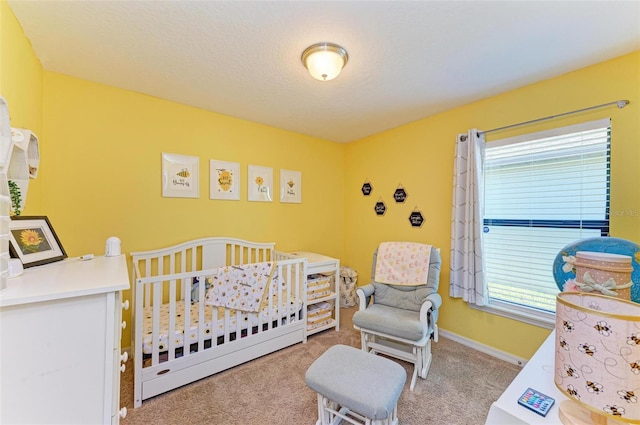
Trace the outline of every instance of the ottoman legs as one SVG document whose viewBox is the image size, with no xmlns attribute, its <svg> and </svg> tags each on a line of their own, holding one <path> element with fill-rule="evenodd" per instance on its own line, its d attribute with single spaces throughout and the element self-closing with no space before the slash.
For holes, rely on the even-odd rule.
<svg viewBox="0 0 640 425">
<path fill-rule="evenodd" d="M 383 420 L 372 420 L 356 413 L 345 407 L 340 407 L 338 403 L 327 398 L 320 394 L 317 394 L 318 404 L 318 420 L 315 425 L 333 425 L 341 423 L 341 421 L 346 421 L 355 425 L 398 425 L 397 404 L 395 405 L 391 415 L 387 418 Z"/>
</svg>

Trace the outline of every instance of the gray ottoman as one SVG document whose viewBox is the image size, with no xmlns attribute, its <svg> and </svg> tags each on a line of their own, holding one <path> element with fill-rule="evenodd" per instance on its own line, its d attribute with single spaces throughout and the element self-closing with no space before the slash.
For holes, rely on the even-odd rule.
<svg viewBox="0 0 640 425">
<path fill-rule="evenodd" d="M 305 376 L 307 386 L 318 393 L 318 420 L 315 425 L 327 425 L 338 423 L 343 419 L 354 424 L 396 425 L 398 421 L 397 410 L 397 403 L 406 381 L 406 373 L 404 368 L 394 361 L 345 345 L 335 345 L 322 354 L 308 369 Z"/>
</svg>

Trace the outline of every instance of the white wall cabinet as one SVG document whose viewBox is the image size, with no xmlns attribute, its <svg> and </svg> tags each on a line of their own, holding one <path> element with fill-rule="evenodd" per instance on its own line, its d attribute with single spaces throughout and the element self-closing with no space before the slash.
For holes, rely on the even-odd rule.
<svg viewBox="0 0 640 425">
<path fill-rule="evenodd" d="M 307 325 L 306 332 L 307 336 L 332 328 L 339 330 L 340 316 L 339 296 L 340 292 L 340 260 L 312 252 L 299 251 L 287 253 L 278 253 L 290 258 L 307 258 L 305 274 L 307 278 L 305 285 L 307 312 Z M 329 281 L 329 287 L 324 283 Z"/>
<path fill-rule="evenodd" d="M 122 309 L 129 306 L 122 304 L 121 291 L 130 288 L 125 255 L 114 257 L 98 257 L 85 261 L 75 258 L 28 269 L 20 276 L 9 279 L 7 289 L 0 294 L 0 423 L 17 424 L 118 424 L 120 417 L 126 415 L 126 409 L 120 409 L 120 375 L 127 357 L 121 353 L 120 342 L 121 332 L 125 325 L 122 321 Z"/>
</svg>

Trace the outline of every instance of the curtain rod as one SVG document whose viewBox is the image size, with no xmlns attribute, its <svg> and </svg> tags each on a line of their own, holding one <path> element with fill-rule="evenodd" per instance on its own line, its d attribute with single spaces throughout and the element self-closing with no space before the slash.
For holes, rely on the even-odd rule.
<svg viewBox="0 0 640 425">
<path fill-rule="evenodd" d="M 616 105 L 619 109 L 623 108 L 631 102 L 628 100 L 620 100 L 611 102 L 586 108 L 550 116 L 519 123 L 493 129 L 485 131 L 478 132 L 479 136 L 481 134 L 487 135 L 486 134 L 503 130 L 526 125 L 538 122 L 552 119 L 564 116 L 587 111 L 590 110 L 607 106 Z"/>
</svg>

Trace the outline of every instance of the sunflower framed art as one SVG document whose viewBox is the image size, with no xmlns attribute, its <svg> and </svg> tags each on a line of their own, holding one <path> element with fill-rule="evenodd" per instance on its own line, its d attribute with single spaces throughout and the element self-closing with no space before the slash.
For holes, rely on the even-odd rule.
<svg viewBox="0 0 640 425">
<path fill-rule="evenodd" d="M 269 167 L 265 167 L 252 165 L 248 165 L 248 201 L 272 202 L 273 184 L 273 169 Z"/>
<path fill-rule="evenodd" d="M 58 238 L 49 220 L 46 216 L 13 216 L 9 224 L 9 248 L 11 257 L 20 259 L 24 268 L 41 265 L 61 260 L 68 257 Z"/>
</svg>

